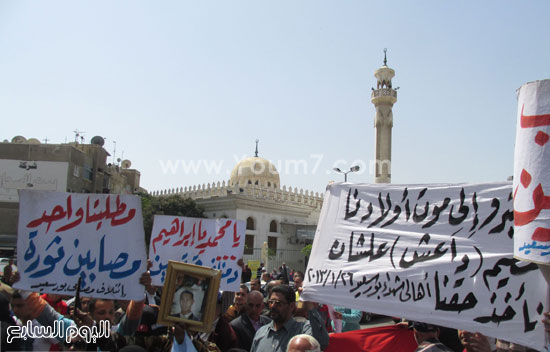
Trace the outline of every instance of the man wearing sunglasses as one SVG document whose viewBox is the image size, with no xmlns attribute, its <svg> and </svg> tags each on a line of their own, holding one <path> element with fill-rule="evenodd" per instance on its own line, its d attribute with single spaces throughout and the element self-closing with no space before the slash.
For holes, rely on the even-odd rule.
<svg viewBox="0 0 550 352">
<path fill-rule="evenodd" d="M 308 320 L 304 321 L 297 321 L 293 318 L 293 314 L 296 308 L 295 295 L 294 290 L 287 285 L 278 285 L 273 288 L 268 301 L 270 313 L 270 317 L 274 320 L 272 322 L 260 328 L 256 333 L 252 343 L 251 352 L 285 352 L 288 344 L 292 337 L 301 334 L 311 335 L 318 340 L 323 350 L 328 346 L 329 337 L 322 318 L 314 303 L 310 302 L 306 302 L 306 306 L 308 311 Z"/>
<path fill-rule="evenodd" d="M 271 322 L 271 318 L 261 315 L 264 306 L 263 295 L 257 291 L 252 291 L 248 294 L 245 311 L 246 313 L 231 321 L 231 325 L 237 336 L 239 346 L 248 351 L 250 350 L 255 333 L 261 327 Z"/>
</svg>

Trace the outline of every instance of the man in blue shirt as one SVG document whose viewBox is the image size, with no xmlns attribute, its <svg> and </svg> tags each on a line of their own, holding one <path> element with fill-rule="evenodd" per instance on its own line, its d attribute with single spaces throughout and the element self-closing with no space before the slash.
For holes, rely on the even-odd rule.
<svg viewBox="0 0 550 352">
<path fill-rule="evenodd" d="M 296 321 L 292 316 L 296 306 L 294 290 L 286 285 L 278 285 L 273 288 L 268 303 L 269 304 L 270 316 L 274 321 L 261 327 L 256 333 L 252 343 L 251 352 L 285 352 L 288 344 L 291 338 L 296 335 L 305 334 L 314 336 L 319 342 L 323 350 L 328 346 L 329 337 L 322 318 L 318 310 L 314 308 L 314 303 L 307 302 L 308 310 L 308 320 L 304 321 Z"/>
</svg>

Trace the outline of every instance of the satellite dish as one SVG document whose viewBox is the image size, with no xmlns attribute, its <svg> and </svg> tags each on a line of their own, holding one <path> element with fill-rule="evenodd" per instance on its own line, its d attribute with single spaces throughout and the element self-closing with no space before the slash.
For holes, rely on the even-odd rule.
<svg viewBox="0 0 550 352">
<path fill-rule="evenodd" d="M 25 137 L 21 136 L 16 136 L 12 138 L 11 142 L 14 143 L 18 144 L 22 144 L 27 142 L 27 139 Z"/>
<path fill-rule="evenodd" d="M 28 144 L 38 145 L 42 143 L 37 139 L 35 138 L 31 138 L 27 140 Z"/>
<path fill-rule="evenodd" d="M 99 136 L 94 136 L 91 140 L 91 144 L 102 146 L 105 144 L 105 141 L 103 137 Z"/>
<path fill-rule="evenodd" d="M 126 159 L 127 160 L 123 160 L 121 164 L 122 168 L 127 169 L 129 169 L 131 166 L 131 161 Z"/>
</svg>

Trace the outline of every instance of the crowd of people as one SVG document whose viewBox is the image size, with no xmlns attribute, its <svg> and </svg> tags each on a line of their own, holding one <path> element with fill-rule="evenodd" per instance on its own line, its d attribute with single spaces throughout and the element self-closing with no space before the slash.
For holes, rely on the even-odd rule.
<svg viewBox="0 0 550 352">
<path fill-rule="evenodd" d="M 250 269 L 243 265 L 243 281 L 238 292 L 220 292 L 216 301 L 215 319 L 209 331 L 203 332 L 192 331 L 186 324 L 177 323 L 172 327 L 157 324 L 161 288 L 153 286 L 148 271 L 142 274 L 138 283 L 145 286 L 144 299 L 139 301 L 123 301 L 82 297 L 76 309 L 73 297 L 16 290 L 10 286 L 19 280 L 19 272 L 12 271 L 0 288 L 1 351 L 137 351 L 160 352 L 166 351 L 185 352 L 193 351 L 266 352 L 290 352 L 323 351 L 329 344 L 329 334 L 360 329 L 361 311 L 339 306 L 334 307 L 300 300 L 304 277 L 303 272 L 291 270 L 284 265 L 270 275 L 262 263 L 254 278 L 247 276 Z M 412 329 L 418 347 L 415 351 L 465 351 L 469 352 L 506 351 L 530 351 L 524 348 L 503 342 L 495 344 L 488 338 L 479 333 L 453 330 L 421 322 L 398 322 L 397 327 L 404 329 Z M 30 326 L 34 327 L 59 325 L 61 328 L 57 337 L 18 338 L 8 339 L 9 326 Z M 78 336 L 67 342 L 64 335 L 71 326 L 100 326 L 102 322 L 108 322 L 112 329 L 109 335 L 89 341 Z M 190 310 L 194 295 L 190 290 L 183 289 L 178 292 L 182 315 L 188 320 L 193 314 Z M 544 326 L 550 331 L 550 314 L 545 313 Z"/>
</svg>

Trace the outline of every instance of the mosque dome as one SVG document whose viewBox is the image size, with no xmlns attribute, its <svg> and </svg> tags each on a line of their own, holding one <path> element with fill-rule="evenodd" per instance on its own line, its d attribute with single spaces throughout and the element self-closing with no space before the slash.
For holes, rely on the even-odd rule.
<svg viewBox="0 0 550 352">
<path fill-rule="evenodd" d="M 256 185 L 265 187 L 276 188 L 280 188 L 280 179 L 278 171 L 271 162 L 263 158 L 255 156 L 244 159 L 237 163 L 231 172 L 230 183 L 232 185 L 246 186 L 247 185 Z"/>
</svg>

